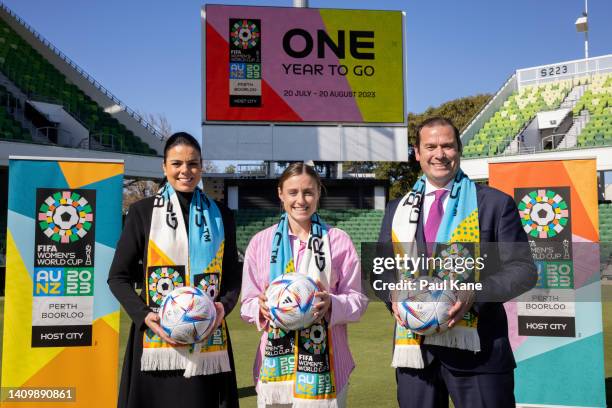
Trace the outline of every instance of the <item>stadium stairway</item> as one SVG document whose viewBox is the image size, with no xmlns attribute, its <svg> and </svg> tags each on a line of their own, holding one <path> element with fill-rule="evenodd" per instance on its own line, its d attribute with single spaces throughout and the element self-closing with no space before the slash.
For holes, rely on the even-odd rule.
<svg viewBox="0 0 612 408">
<path fill-rule="evenodd" d="M 65 111 L 82 124 L 89 130 L 91 137 L 96 143 L 92 145 L 103 149 L 119 152 L 152 155 L 156 155 L 156 151 L 150 147 L 113 117 L 68 79 L 12 29 L 6 21 L 0 18 L 0 70 L 28 99 L 61 105 Z"/>
</svg>

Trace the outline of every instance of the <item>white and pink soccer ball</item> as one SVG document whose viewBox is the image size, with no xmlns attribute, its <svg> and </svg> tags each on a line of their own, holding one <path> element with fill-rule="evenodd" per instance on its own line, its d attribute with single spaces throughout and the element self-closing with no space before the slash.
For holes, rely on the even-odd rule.
<svg viewBox="0 0 612 408">
<path fill-rule="evenodd" d="M 457 299 L 455 293 L 451 290 L 432 290 L 425 288 L 426 289 L 410 291 L 405 299 L 397 304 L 399 314 L 401 318 L 405 323 L 405 327 L 409 329 L 413 332 L 420 335 L 430 335 L 445 332 L 448 328 L 448 310 L 456 303 Z M 443 282 L 438 278 L 424 278 L 433 282 Z"/>
<path fill-rule="evenodd" d="M 213 327 L 216 317 L 216 310 L 213 300 L 204 292 L 198 288 L 183 286 L 175 289 L 166 295 L 161 304 L 159 311 L 160 321 L 160 325 L 169 336 L 177 342 L 183 344 L 192 344 L 200 342 L 206 339 L 216 327 Z"/>
<path fill-rule="evenodd" d="M 286 331 L 303 329 L 313 324 L 315 320 L 314 313 L 314 304 L 320 302 L 320 298 L 316 297 L 315 293 L 320 290 L 314 280 L 307 276 L 297 273 L 290 273 L 281 275 L 272 281 L 266 291 L 267 303 L 272 319 L 272 326 Z"/>
</svg>

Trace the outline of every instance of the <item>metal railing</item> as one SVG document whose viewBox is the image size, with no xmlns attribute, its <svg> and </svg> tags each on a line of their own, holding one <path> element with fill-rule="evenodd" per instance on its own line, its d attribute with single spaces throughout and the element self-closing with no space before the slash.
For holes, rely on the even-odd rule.
<svg viewBox="0 0 612 408">
<path fill-rule="evenodd" d="M 542 138 L 541 143 L 540 149 L 541 151 L 561 149 L 565 149 L 574 147 L 576 146 L 567 146 L 567 137 L 568 132 L 565 133 L 559 133 L 546 136 Z M 545 147 L 549 144 L 552 146 L 549 148 Z"/>
<path fill-rule="evenodd" d="M 122 111 L 126 112 L 142 126 L 154 135 L 159 138 L 160 141 L 164 141 L 164 137 L 159 130 L 158 130 L 135 111 L 126 105 L 113 94 L 67 56 L 60 50 L 52 44 L 20 17 L 2 3 L 0 3 L 0 8 L 6 12 L 33 35 L 38 40 L 52 51 L 60 58 L 84 78 L 98 90 L 120 107 Z"/>
<path fill-rule="evenodd" d="M 101 132 L 90 134 L 89 139 L 89 150 L 110 150 L 115 151 L 115 137 L 113 134 Z M 91 143 L 92 139 L 104 149 L 96 149 L 95 144 Z"/>
</svg>

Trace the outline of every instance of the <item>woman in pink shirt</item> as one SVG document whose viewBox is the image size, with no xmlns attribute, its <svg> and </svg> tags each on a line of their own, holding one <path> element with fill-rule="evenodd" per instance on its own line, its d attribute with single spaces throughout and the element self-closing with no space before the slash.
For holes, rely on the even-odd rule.
<svg viewBox="0 0 612 408">
<path fill-rule="evenodd" d="M 346 407 L 348 377 L 355 366 L 348 345 L 346 323 L 358 321 L 367 308 L 368 299 L 361 291 L 360 263 L 355 248 L 345 231 L 325 225 L 316 212 L 321 190 L 320 178 L 313 168 L 302 163 L 292 163 L 279 178 L 278 194 L 285 212 L 277 224 L 257 233 L 250 242 L 245 254 L 243 274 L 241 315 L 244 320 L 255 325 L 262 333 L 260 344 L 256 354 L 253 373 L 257 391 L 259 408 L 280 407 Z M 271 319 L 264 292 L 271 281 L 282 274 L 295 271 L 309 276 L 319 283 L 320 291 L 317 295 L 321 301 L 314 304 L 317 321 L 310 327 L 292 332 L 286 332 L 270 324 Z"/>
</svg>

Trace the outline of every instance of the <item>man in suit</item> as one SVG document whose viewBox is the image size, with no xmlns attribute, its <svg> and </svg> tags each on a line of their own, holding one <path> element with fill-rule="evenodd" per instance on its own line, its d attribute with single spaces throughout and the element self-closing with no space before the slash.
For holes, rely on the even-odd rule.
<svg viewBox="0 0 612 408">
<path fill-rule="evenodd" d="M 420 344 L 425 368 L 420 369 L 400 367 L 396 369 L 397 391 L 400 408 L 448 407 L 449 394 L 456 408 L 501 407 L 515 407 L 513 370 L 516 366 L 508 338 L 507 320 L 503 303 L 523 293 L 533 287 L 538 279 L 514 200 L 500 191 L 483 185 L 476 185 L 476 193 L 481 246 L 487 243 L 499 243 L 489 255 L 481 276 L 483 291 L 464 291 L 456 293 L 458 300 L 449 312 L 449 327 L 456 325 L 469 310 L 478 317 L 477 333 L 480 339 L 480 351 L 476 352 L 447 347 Z M 415 239 L 421 248 L 434 241 L 441 216 L 446 208 L 455 177 L 460 168 L 460 160 L 462 148 L 458 130 L 449 119 L 438 117 L 425 120 L 418 128 L 415 150 L 416 157 L 426 178 Z M 379 238 L 381 244 L 390 243 L 392 222 L 400 199 L 389 202 L 387 206 Z M 379 293 L 398 322 L 402 322 L 389 293 Z"/>
</svg>

